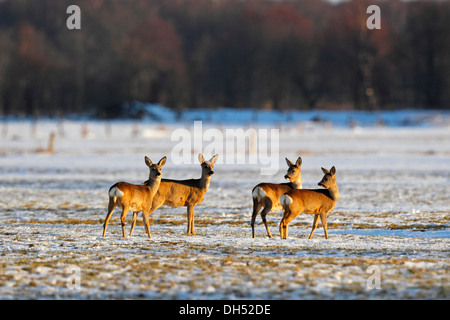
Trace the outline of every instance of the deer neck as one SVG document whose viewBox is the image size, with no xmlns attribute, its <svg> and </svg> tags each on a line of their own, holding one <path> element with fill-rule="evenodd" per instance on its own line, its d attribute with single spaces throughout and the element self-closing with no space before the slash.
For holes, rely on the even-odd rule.
<svg viewBox="0 0 450 320">
<path fill-rule="evenodd" d="M 332 186 L 331 188 L 327 189 L 329 191 L 330 197 L 335 203 L 337 201 L 339 197 L 339 193 L 337 185 Z"/>
<path fill-rule="evenodd" d="M 301 178 L 299 179 L 291 182 L 291 187 L 294 189 L 302 189 L 302 185 Z"/>
<path fill-rule="evenodd" d="M 153 195 L 155 195 L 159 187 L 161 180 L 160 176 L 159 178 L 153 179 L 150 178 L 150 179 L 146 181 L 146 186 L 150 188 L 151 188 Z"/>
<path fill-rule="evenodd" d="M 205 193 L 208 190 L 210 183 L 211 176 L 202 175 L 202 176 L 199 181 L 200 185 L 199 186 L 200 188 L 205 190 Z"/>
</svg>

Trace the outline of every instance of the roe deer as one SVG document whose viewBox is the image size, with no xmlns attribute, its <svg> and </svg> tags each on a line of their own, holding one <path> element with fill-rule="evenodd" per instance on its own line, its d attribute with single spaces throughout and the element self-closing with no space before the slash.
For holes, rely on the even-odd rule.
<svg viewBox="0 0 450 320">
<path fill-rule="evenodd" d="M 311 233 L 309 237 L 310 240 L 318 224 L 318 219 L 320 215 L 325 234 L 325 238 L 328 239 L 327 226 L 327 214 L 334 209 L 336 203 L 339 197 L 339 193 L 335 176 L 336 170 L 334 166 L 329 170 L 322 168 L 323 173 L 325 174 L 321 181 L 318 184 L 326 189 L 306 189 L 292 190 L 284 194 L 280 198 L 284 213 L 280 225 L 281 238 L 286 239 L 288 235 L 288 224 L 301 213 L 309 213 L 315 215 Z"/>
<path fill-rule="evenodd" d="M 48 145 L 47 149 L 41 148 L 40 147 L 36 149 L 36 152 L 39 153 L 47 153 L 51 154 L 54 153 L 54 143 L 56 135 L 53 131 L 49 136 Z"/>
<path fill-rule="evenodd" d="M 152 202 L 160 184 L 161 180 L 161 167 L 165 164 L 166 160 L 165 155 L 157 164 L 153 164 L 151 160 L 146 156 L 145 161 L 146 165 L 150 168 L 149 179 L 146 185 L 136 185 L 125 182 L 119 182 L 110 187 L 109 192 L 109 200 L 108 211 L 103 228 L 103 237 L 105 237 L 106 228 L 113 212 L 116 206 L 122 209 L 121 219 L 123 238 L 126 238 L 125 233 L 125 219 L 128 212 L 130 209 L 136 216 L 138 212 L 143 211 L 143 216 L 146 232 L 150 238 L 150 233 L 148 220 L 148 216 L 144 213 L 151 209 Z"/>
<path fill-rule="evenodd" d="M 267 225 L 266 216 L 269 212 L 283 209 L 279 201 L 281 195 L 293 189 L 302 189 L 301 175 L 301 171 L 300 167 L 302 163 L 302 159 L 300 156 L 294 164 L 286 158 L 286 162 L 288 166 L 288 170 L 284 178 L 291 182 L 278 184 L 268 183 L 261 183 L 254 187 L 252 191 L 253 205 L 253 211 L 251 223 L 252 231 L 252 237 L 255 238 L 255 233 L 254 226 L 256 217 L 259 211 L 263 208 L 260 214 L 266 228 L 269 238 L 273 237 Z"/>
<path fill-rule="evenodd" d="M 150 210 L 144 212 L 145 220 L 156 209 L 163 205 L 174 207 L 187 206 L 187 220 L 188 224 L 187 229 L 187 235 L 195 235 L 194 226 L 194 207 L 203 201 L 205 194 L 209 187 L 211 177 L 214 173 L 213 166 L 217 159 L 218 155 L 213 156 L 209 161 L 205 161 L 203 155 L 200 153 L 198 158 L 201 164 L 202 170 L 202 174 L 201 178 L 197 179 L 180 180 L 162 179 L 157 192 L 153 198 L 153 202 Z M 136 213 L 134 213 L 130 236 L 132 235 L 136 221 Z"/>
</svg>

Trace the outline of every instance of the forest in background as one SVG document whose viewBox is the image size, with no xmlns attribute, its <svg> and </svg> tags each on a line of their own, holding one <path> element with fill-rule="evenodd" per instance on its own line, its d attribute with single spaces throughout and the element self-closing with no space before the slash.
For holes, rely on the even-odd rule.
<svg viewBox="0 0 450 320">
<path fill-rule="evenodd" d="M 319 0 L 272 1 L 268 0 L 129 0 L 2 0 L 0 4 L 0 116 L 52 116 L 61 117 L 71 114 L 86 114 L 103 118 L 124 117 L 123 104 L 132 101 L 158 103 L 180 112 L 187 109 L 228 107 L 273 110 L 349 109 L 362 110 L 376 110 L 406 108 L 450 109 L 450 5 L 448 1 L 375 1 L 357 0 L 335 3 Z M 366 8 L 373 3 L 381 8 L 381 30 L 368 30 Z M 77 4 L 81 10 L 81 30 L 69 30 L 66 25 L 68 5 Z"/>
</svg>

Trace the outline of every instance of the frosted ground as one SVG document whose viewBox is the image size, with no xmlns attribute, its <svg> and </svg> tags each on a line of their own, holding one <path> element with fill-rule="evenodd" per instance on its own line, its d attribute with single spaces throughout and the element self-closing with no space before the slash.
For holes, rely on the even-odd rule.
<svg viewBox="0 0 450 320">
<path fill-rule="evenodd" d="M 194 178 L 200 175 L 199 163 L 176 165 L 171 160 L 171 151 L 176 142 L 170 140 L 172 132 L 181 127 L 191 130 L 194 119 L 202 119 L 204 128 L 247 128 L 255 117 L 251 112 L 236 114 L 226 111 L 206 114 L 201 112 L 187 114 L 180 125 L 167 118 L 164 125 L 150 120 L 110 122 L 73 120 L 2 121 L 0 163 L 0 299 L 329 299 L 449 299 L 450 211 L 450 122 L 448 113 L 413 112 L 374 114 L 335 113 L 261 114 L 252 128 L 280 128 L 279 172 L 272 176 L 260 176 L 260 165 L 227 165 L 218 163 L 204 202 L 196 207 L 196 236 L 186 236 L 186 209 L 163 207 L 151 214 L 152 239 L 148 239 L 140 220 L 132 238 L 122 239 L 118 210 L 113 216 L 105 238 L 100 238 L 108 200 L 107 189 L 118 180 L 141 183 L 148 177 L 144 154 L 156 162 L 165 154 L 170 159 L 163 169 L 163 176 L 173 178 Z M 322 175 L 320 167 L 336 166 L 340 198 L 334 211 L 328 215 L 329 240 L 325 239 L 320 225 L 311 241 L 307 239 L 313 219 L 312 215 L 300 215 L 291 223 L 287 240 L 280 240 L 278 228 L 281 212 L 269 213 L 268 220 L 274 239 L 267 238 L 261 219 L 257 217 L 256 238 L 251 238 L 252 187 L 262 181 L 283 182 L 286 156 L 294 161 L 299 156 L 303 157 L 302 176 L 304 188 L 315 188 Z M 55 154 L 36 153 L 37 148 L 46 148 L 49 132 L 56 132 Z M 80 136 L 82 125 L 87 125 L 88 131 L 85 137 Z M 126 227 L 129 232 L 131 213 Z M 194 160 L 198 150 L 192 150 Z"/>
</svg>

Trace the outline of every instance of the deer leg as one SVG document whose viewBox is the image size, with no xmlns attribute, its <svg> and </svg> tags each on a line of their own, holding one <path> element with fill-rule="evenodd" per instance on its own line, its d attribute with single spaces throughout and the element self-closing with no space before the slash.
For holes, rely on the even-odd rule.
<svg viewBox="0 0 450 320">
<path fill-rule="evenodd" d="M 161 204 L 157 205 L 152 206 L 149 210 L 146 211 L 144 209 L 142 213 L 143 215 L 143 219 L 147 235 L 148 235 L 150 239 L 151 237 L 149 226 L 149 222 L 148 218 L 150 214 L 161 206 Z M 130 235 L 131 237 L 131 232 Z M 153 204 L 155 204 L 154 202 Z"/>
<path fill-rule="evenodd" d="M 286 208 L 283 213 L 283 217 L 280 223 L 280 233 L 281 239 L 286 239 L 288 234 L 288 218 L 290 214 L 290 209 L 288 208 Z"/>
<path fill-rule="evenodd" d="M 149 227 L 149 222 L 148 217 L 151 212 L 152 211 L 146 211 L 148 212 L 143 211 L 143 218 L 146 231 L 147 234 L 150 239 L 151 237 L 151 235 Z"/>
<path fill-rule="evenodd" d="M 282 222 L 281 220 L 280 227 L 280 231 L 282 239 L 286 239 L 288 236 L 288 224 L 296 217 L 301 213 L 303 212 L 303 209 L 296 211 L 293 212 L 289 207 L 287 207 L 283 215 Z"/>
<path fill-rule="evenodd" d="M 158 208 L 156 207 L 152 207 L 151 209 L 147 211 L 148 212 L 143 211 L 143 219 L 146 230 L 146 232 L 149 238 L 151 238 L 151 235 L 149 226 L 149 222 L 148 218 L 151 213 Z"/>
<path fill-rule="evenodd" d="M 317 228 L 319 215 L 317 213 L 314 217 L 314 219 L 311 233 L 310 234 L 309 239 L 311 239 L 313 234 L 316 229 Z"/>
<path fill-rule="evenodd" d="M 264 224 L 269 238 L 273 238 L 272 234 L 271 233 L 267 224 L 266 217 L 266 215 L 270 212 L 271 208 L 271 206 L 266 205 L 262 211 L 261 213 L 261 217 Z"/>
<path fill-rule="evenodd" d="M 285 218 L 283 218 L 280 223 L 280 233 L 281 239 L 286 239 L 288 234 L 288 224 Z"/>
<path fill-rule="evenodd" d="M 254 226 L 256 218 L 256 217 L 262 206 L 262 204 L 257 200 L 259 199 L 253 198 L 253 210 L 251 222 L 252 233 L 252 237 L 255 238 L 255 233 Z"/>
<path fill-rule="evenodd" d="M 108 212 L 106 217 L 105 220 L 103 228 L 103 235 L 101 236 L 105 237 L 106 228 L 108 224 L 114 210 L 116 206 L 116 204 L 112 198 L 110 198 L 108 208 Z"/>
<path fill-rule="evenodd" d="M 328 240 L 327 225 L 327 218 L 326 214 L 321 214 L 323 215 L 320 215 L 321 220 L 324 230 L 326 240 L 327 238 Z"/>
<path fill-rule="evenodd" d="M 125 231 L 125 221 L 126 223 L 125 219 L 127 214 L 129 210 L 129 207 L 128 206 L 124 206 L 121 216 L 121 221 L 123 236 L 123 238 L 126 238 Z"/>
<path fill-rule="evenodd" d="M 138 212 L 133 212 L 133 217 L 131 229 L 129 236 L 129 237 L 133 237 L 132 236 L 136 223 Z"/>
<path fill-rule="evenodd" d="M 190 204 L 187 208 L 187 218 L 188 222 L 187 235 L 195 235 L 194 226 L 194 206 L 190 206 Z"/>
</svg>

